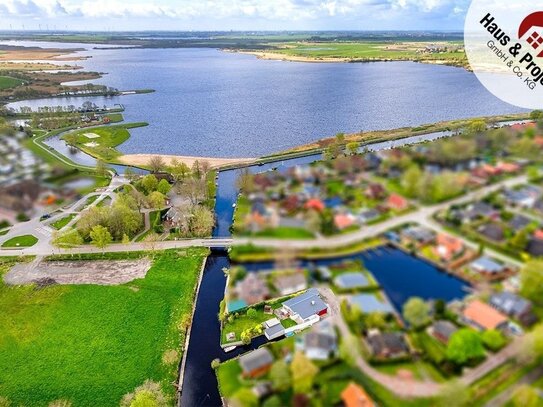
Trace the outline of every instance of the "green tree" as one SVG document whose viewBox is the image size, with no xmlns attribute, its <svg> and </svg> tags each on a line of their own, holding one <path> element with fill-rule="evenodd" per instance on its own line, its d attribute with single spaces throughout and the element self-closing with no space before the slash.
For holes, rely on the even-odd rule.
<svg viewBox="0 0 543 407">
<path fill-rule="evenodd" d="M 438 407 L 461 407 L 468 406 L 471 400 L 470 399 L 469 390 L 465 384 L 458 380 L 453 380 L 446 384 L 443 388 L 438 398 L 437 403 Z"/>
<path fill-rule="evenodd" d="M 157 191 L 164 195 L 166 195 L 170 192 L 171 188 L 171 186 L 166 179 L 161 179 L 157 186 Z"/>
<path fill-rule="evenodd" d="M 452 335 L 447 346 L 446 354 L 448 359 L 459 365 L 463 365 L 472 360 L 483 357 L 485 353 L 483 345 L 479 334 L 471 329 L 464 328 L 457 331 Z"/>
<path fill-rule="evenodd" d="M 510 239 L 509 243 L 511 247 L 520 252 L 521 252 L 525 250 L 529 240 L 527 230 L 523 229 L 516 232 L 514 236 Z"/>
<path fill-rule="evenodd" d="M 190 168 L 183 162 L 178 161 L 177 159 L 173 159 L 170 163 L 170 172 L 176 182 L 179 182 L 185 179 L 190 173 Z"/>
<path fill-rule="evenodd" d="M 515 407 L 543 407 L 543 401 L 540 396 L 536 389 L 527 385 L 521 385 L 514 391 L 511 400 L 511 404 Z"/>
<path fill-rule="evenodd" d="M 90 233 L 91 242 L 97 247 L 101 249 L 105 249 L 112 241 L 112 237 L 108 229 L 100 225 L 98 225 L 93 227 Z"/>
<path fill-rule="evenodd" d="M 198 205 L 192 208 L 191 215 L 190 221 L 190 230 L 191 234 L 195 237 L 206 237 L 210 235 L 215 224 L 215 220 L 213 212 L 209 208 L 202 206 Z"/>
<path fill-rule="evenodd" d="M 541 110 L 535 110 L 530 113 L 530 119 L 533 120 L 538 120 L 543 119 L 543 111 Z"/>
<path fill-rule="evenodd" d="M 422 177 L 422 172 L 418 165 L 414 164 L 407 169 L 404 173 L 401 179 L 401 183 L 402 189 L 405 195 L 410 198 L 416 198 L 419 194 L 420 184 L 419 184 Z"/>
<path fill-rule="evenodd" d="M 365 318 L 365 324 L 367 329 L 383 329 L 387 324 L 385 314 L 381 312 L 370 312 L 372 313 L 367 314 Z"/>
<path fill-rule="evenodd" d="M 107 175 L 108 173 L 108 169 L 105 163 L 101 160 L 97 160 L 95 168 L 95 170 L 98 176 L 102 176 L 103 177 Z"/>
<path fill-rule="evenodd" d="M 229 404 L 235 407 L 258 407 L 258 398 L 253 392 L 250 388 L 242 388 L 236 392 L 232 397 Z"/>
<path fill-rule="evenodd" d="M 292 380 L 288 365 L 284 360 L 279 360 L 274 362 L 271 368 L 270 373 L 270 378 L 272 382 L 274 390 L 280 392 L 286 391 L 290 388 L 292 384 Z"/>
<path fill-rule="evenodd" d="M 492 329 L 493 330 L 487 330 L 481 334 L 481 338 L 483 343 L 485 347 L 493 351 L 496 351 L 502 348 L 506 344 L 506 340 L 502 333 L 496 330 Z"/>
<path fill-rule="evenodd" d="M 250 194 L 255 191 L 255 187 L 254 176 L 248 169 L 245 168 L 241 170 L 237 179 L 237 187 L 246 194 Z"/>
<path fill-rule="evenodd" d="M 475 120 L 471 122 L 470 123 L 468 127 L 468 133 L 473 134 L 477 134 L 482 133 L 487 130 L 487 123 L 482 120 Z"/>
<path fill-rule="evenodd" d="M 520 273 L 520 291 L 523 296 L 539 304 L 543 304 L 543 260 L 534 260 L 525 264 Z"/>
<path fill-rule="evenodd" d="M 148 198 L 148 202 L 152 209 L 161 209 L 164 207 L 165 203 L 165 197 L 162 193 L 158 191 L 154 191 L 149 194 Z"/>
<path fill-rule="evenodd" d="M 81 245 L 85 242 L 77 230 L 73 228 L 69 228 L 61 232 L 54 232 L 53 237 L 52 244 L 57 247 L 72 247 Z"/>
<path fill-rule="evenodd" d="M 349 155 L 354 155 L 358 153 L 359 145 L 359 143 L 355 142 L 351 142 L 346 145 L 347 151 L 351 154 Z"/>
<path fill-rule="evenodd" d="M 415 328 L 419 328 L 427 324 L 430 320 L 430 306 L 422 299 L 417 297 L 413 297 L 408 300 L 405 304 L 403 308 L 403 317 L 409 324 Z"/>
<path fill-rule="evenodd" d="M 301 394 L 305 394 L 311 392 L 313 385 L 315 376 L 318 374 L 319 370 L 303 353 L 298 351 L 294 356 L 290 367 L 292 375 L 293 387 L 294 393 Z"/>
<path fill-rule="evenodd" d="M 142 178 L 141 183 L 143 188 L 146 193 L 146 194 L 150 194 L 151 192 L 156 191 L 158 184 L 159 183 L 157 178 L 152 174 L 149 174 Z"/>
<path fill-rule="evenodd" d="M 158 383 L 146 380 L 144 384 L 140 386 L 132 393 L 126 394 L 120 402 L 121 407 L 167 407 L 169 404 L 169 400 L 164 394 L 161 387 Z"/>
<path fill-rule="evenodd" d="M 527 363 L 532 363 L 539 360 L 543 359 L 543 324 L 539 324 L 530 332 L 523 337 L 521 345 L 519 348 L 520 349 L 519 358 L 523 361 Z"/>
</svg>

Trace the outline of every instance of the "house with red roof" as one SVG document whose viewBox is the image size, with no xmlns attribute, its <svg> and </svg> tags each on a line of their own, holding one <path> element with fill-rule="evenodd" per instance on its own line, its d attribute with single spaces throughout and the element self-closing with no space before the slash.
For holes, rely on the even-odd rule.
<svg viewBox="0 0 543 407">
<path fill-rule="evenodd" d="M 373 401 L 365 391 L 362 387 L 352 382 L 350 382 L 348 386 L 343 390 L 341 394 L 341 398 L 345 406 L 346 407 L 372 407 L 375 405 Z"/>
<path fill-rule="evenodd" d="M 436 240 L 436 244 L 433 249 L 434 253 L 441 259 L 447 261 L 462 253 L 464 249 L 464 245 L 461 240 L 451 236 L 444 234 L 438 234 Z"/>
<path fill-rule="evenodd" d="M 317 198 L 312 198 L 306 202 L 305 207 L 307 209 L 314 210 L 318 212 L 320 212 L 324 211 L 325 207 L 325 203 L 321 200 Z"/>
<path fill-rule="evenodd" d="M 397 194 L 391 194 L 387 200 L 387 207 L 394 210 L 398 211 L 402 211 L 408 208 L 409 204 L 407 200 L 403 197 Z"/>
<path fill-rule="evenodd" d="M 355 223 L 355 219 L 357 219 L 351 214 L 346 213 L 348 214 L 339 213 L 334 216 L 334 224 L 338 230 L 343 230 L 351 226 Z"/>
</svg>

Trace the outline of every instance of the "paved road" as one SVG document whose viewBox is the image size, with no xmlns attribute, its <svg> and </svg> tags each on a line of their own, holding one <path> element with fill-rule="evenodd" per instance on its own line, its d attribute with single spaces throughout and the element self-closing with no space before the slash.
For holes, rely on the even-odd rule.
<svg viewBox="0 0 543 407">
<path fill-rule="evenodd" d="M 365 226 L 360 230 L 350 234 L 306 240 L 288 240 L 288 246 L 294 249 L 329 248 L 340 247 L 356 243 L 383 233 L 392 228 L 409 222 L 426 224 L 431 227 L 441 227 L 431 220 L 432 215 L 447 208 L 451 205 L 466 203 L 484 196 L 503 187 L 510 187 L 528 182 L 527 176 L 518 176 L 480 189 L 467 194 L 457 199 L 436 205 L 424 206 L 413 212 L 392 218 L 378 224 Z M 284 248 L 286 241 L 282 239 L 248 238 L 226 238 L 202 239 L 192 239 L 162 242 L 156 242 L 153 247 L 158 250 L 177 248 L 185 248 L 190 246 L 217 247 L 251 244 L 262 247 L 277 248 Z M 22 250 L 0 250 L 0 256 L 23 254 L 28 255 L 46 255 L 59 252 L 59 250 L 51 246 L 47 240 L 47 232 L 45 236 L 40 236 L 40 241 L 36 246 Z M 9 234 L 0 238 L 0 244 L 10 236 L 17 236 L 23 234 L 33 234 L 41 225 L 38 219 L 34 219 L 30 222 L 14 226 Z M 148 244 L 143 242 L 133 242 L 126 245 L 113 245 L 108 247 L 107 251 L 119 252 L 124 251 L 139 251 L 148 250 Z M 98 248 L 84 246 L 60 252 L 73 253 L 85 253 L 102 252 Z M 497 257 L 502 258 L 510 263 L 514 261 L 498 253 L 492 252 Z M 127 183 L 122 177 L 114 177 L 113 182 Z M 111 193 L 117 186 L 112 185 L 102 194 Z"/>
</svg>

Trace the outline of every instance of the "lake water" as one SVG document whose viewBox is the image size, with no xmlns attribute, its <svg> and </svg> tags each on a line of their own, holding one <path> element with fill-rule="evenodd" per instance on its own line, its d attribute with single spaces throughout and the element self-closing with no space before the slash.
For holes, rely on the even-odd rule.
<svg viewBox="0 0 543 407">
<path fill-rule="evenodd" d="M 473 74 L 459 68 L 404 62 L 372 63 L 300 63 L 261 60 L 249 55 L 227 53 L 212 49 L 116 49 L 84 51 L 82 55 L 94 55 L 91 59 L 74 62 L 88 70 L 108 72 L 102 79 L 92 81 L 125 90 L 152 88 L 156 93 L 108 98 L 69 98 L 23 101 L 10 106 L 78 105 L 89 99 L 100 105 L 121 103 L 126 107 L 125 118 L 129 121 L 148 121 L 149 127 L 131 130 L 133 137 L 119 148 L 123 153 L 156 153 L 209 156 L 240 157 L 262 156 L 342 132 L 396 128 L 453 119 L 516 112 L 521 110 L 498 100 L 481 86 Z"/>
</svg>

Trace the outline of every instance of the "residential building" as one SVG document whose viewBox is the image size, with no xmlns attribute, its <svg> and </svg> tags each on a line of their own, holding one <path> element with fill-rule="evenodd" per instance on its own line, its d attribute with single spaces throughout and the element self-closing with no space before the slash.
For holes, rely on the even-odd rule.
<svg viewBox="0 0 543 407">
<path fill-rule="evenodd" d="M 349 290 L 359 288 L 367 287 L 369 284 L 369 282 L 365 275 L 361 272 L 349 272 L 347 273 L 343 273 L 334 278 L 334 282 L 335 286 L 341 289 L 345 290 Z"/>
<path fill-rule="evenodd" d="M 433 323 L 429 329 L 429 333 L 444 344 L 448 343 L 451 337 L 458 329 L 451 321 L 440 320 Z"/>
<path fill-rule="evenodd" d="M 325 320 L 320 323 L 313 326 L 310 331 L 303 335 L 296 337 L 296 349 L 302 351 L 309 359 L 316 360 L 327 360 L 337 354 L 337 335 L 332 325 L 329 321 Z"/>
<path fill-rule="evenodd" d="M 341 398 L 345 406 L 346 407 L 374 407 L 374 403 L 367 393 L 365 392 L 363 388 L 356 384 L 351 381 L 348 386 L 343 390 L 341 394 Z"/>
<path fill-rule="evenodd" d="M 313 321 L 316 322 L 322 317 L 326 316 L 328 312 L 328 306 L 322 299 L 317 289 L 311 287 L 309 290 L 286 301 L 282 305 L 281 311 L 284 315 L 289 317 L 298 324 L 302 324 Z"/>
<path fill-rule="evenodd" d="M 436 245 L 434 248 L 435 253 L 440 259 L 448 261 L 458 255 L 462 253 L 464 249 L 464 245 L 461 240 L 451 236 L 444 234 L 438 234 L 436 241 Z"/>
<path fill-rule="evenodd" d="M 265 375 L 269 371 L 274 360 L 272 354 L 268 349 L 264 348 L 260 348 L 240 357 L 239 359 L 239 363 L 242 369 L 242 373 L 243 377 L 248 378 L 256 378 Z"/>
<path fill-rule="evenodd" d="M 282 296 L 289 295 L 305 289 L 307 288 L 307 284 L 305 274 L 301 271 L 297 272 L 291 273 L 285 273 L 277 275 L 274 279 L 274 285 L 279 292 Z"/>
<path fill-rule="evenodd" d="M 366 341 L 373 356 L 380 359 L 393 359 L 406 356 L 409 354 L 409 348 L 405 340 L 403 332 L 388 332 L 382 333 L 377 330 L 370 330 L 366 338 Z"/>
<path fill-rule="evenodd" d="M 487 256 L 483 256 L 476 260 L 471 263 L 469 267 L 474 271 L 481 274 L 494 275 L 500 274 L 506 271 L 507 267 L 501 263 Z"/>
<path fill-rule="evenodd" d="M 260 277 L 258 273 L 248 273 L 243 280 L 239 281 L 236 285 L 235 291 L 238 298 L 243 300 L 247 304 L 245 305 L 250 305 L 258 303 L 268 299 L 270 294 L 266 282 Z"/>
<path fill-rule="evenodd" d="M 533 312 L 531 302 L 511 292 L 501 292 L 491 296 L 489 301 L 490 305 L 497 309 L 499 311 L 517 320 L 526 326 L 530 326 L 537 321 L 537 317 Z"/>
<path fill-rule="evenodd" d="M 464 322 L 478 330 L 503 329 L 508 323 L 508 318 L 491 306 L 486 304 L 479 300 L 474 300 L 467 304 L 464 308 L 461 315 Z"/>
</svg>

